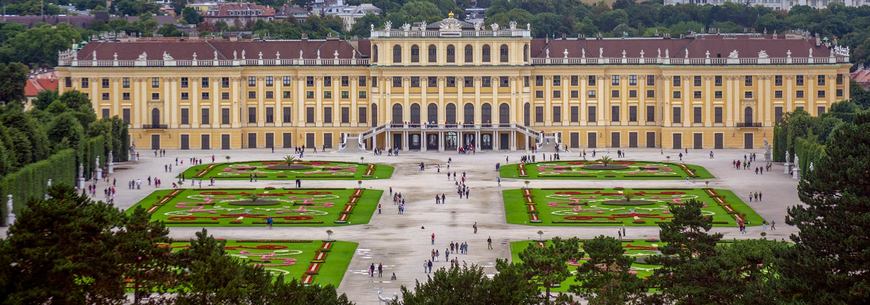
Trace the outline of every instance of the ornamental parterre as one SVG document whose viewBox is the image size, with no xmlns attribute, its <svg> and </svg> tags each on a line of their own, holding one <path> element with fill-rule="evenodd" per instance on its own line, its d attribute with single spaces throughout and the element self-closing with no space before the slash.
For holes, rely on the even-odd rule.
<svg viewBox="0 0 870 305">
<path fill-rule="evenodd" d="M 203 164 L 191 167 L 183 172 L 180 176 L 189 179 L 243 180 L 255 178 L 265 180 L 291 180 L 300 179 L 304 180 L 311 179 L 325 180 L 334 179 L 386 179 L 392 175 L 393 167 L 381 164 L 328 161 L 311 161 L 295 160 L 291 162 L 277 160 L 273 161 L 256 161 Z"/>
<path fill-rule="evenodd" d="M 510 164 L 500 167 L 500 177 L 507 178 L 534 179 L 574 179 L 583 180 L 588 179 L 631 180 L 682 179 L 688 178 L 695 179 L 709 179 L 714 177 L 706 169 L 700 166 L 680 163 L 637 161 L 612 161 L 606 167 L 596 161 L 573 160 L 569 161 L 560 161 L 529 163 Z"/>
</svg>

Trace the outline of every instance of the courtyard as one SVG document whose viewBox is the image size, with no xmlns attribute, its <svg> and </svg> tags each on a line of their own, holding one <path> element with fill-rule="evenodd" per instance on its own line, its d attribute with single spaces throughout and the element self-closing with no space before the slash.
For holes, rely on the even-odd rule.
<svg viewBox="0 0 870 305">
<path fill-rule="evenodd" d="M 481 265 L 486 273 L 495 273 L 495 259 L 512 257 L 517 242 L 556 237 L 589 239 L 599 235 L 617 236 L 618 229 L 625 223 L 627 238 L 644 247 L 644 241 L 658 238 L 657 218 L 644 219 L 644 225 L 634 225 L 634 218 L 620 218 L 620 223 L 587 225 L 545 223 L 550 201 L 559 202 L 556 209 L 574 212 L 570 197 L 547 199 L 546 190 L 580 191 L 580 194 L 563 194 L 585 201 L 618 199 L 618 188 L 645 194 L 633 196 L 632 201 L 647 196 L 694 196 L 705 200 L 705 188 L 712 188 L 734 207 L 745 204 L 749 228 L 742 235 L 728 218 L 728 213 L 716 210 L 716 216 L 729 223 L 715 226 L 712 231 L 725 234 L 725 238 L 759 238 L 764 231 L 769 239 L 787 239 L 794 229 L 784 224 L 786 207 L 797 202 L 796 180 L 782 174 L 783 167 L 776 163 L 771 171 L 758 176 L 750 170 L 735 170 L 731 163 L 754 151 L 762 159 L 763 150 L 716 150 L 712 160 L 708 151 L 641 149 L 627 151 L 628 158 L 617 158 L 614 150 L 598 150 L 598 156 L 611 156 L 617 161 L 650 162 L 675 165 L 679 152 L 684 152 L 683 162 L 705 168 L 710 174 L 710 178 L 620 179 L 614 177 L 573 179 L 500 178 L 494 165 L 516 165 L 525 152 L 478 152 L 474 154 L 458 154 L 454 152 L 403 152 L 400 157 L 367 153 L 307 152 L 300 161 L 361 163 L 392 168 L 392 176 L 376 179 L 301 179 L 302 185 L 298 189 L 293 178 L 267 177 L 258 173 L 256 181 L 251 181 L 249 172 L 232 179 L 216 178 L 213 186 L 206 176 L 183 180 L 178 193 L 156 206 L 174 191 L 168 182 L 177 182 L 181 173 L 192 173 L 214 164 L 217 168 L 221 163 L 268 162 L 287 164 L 283 157 L 293 151 L 245 150 L 214 151 L 206 150 L 169 151 L 162 157 L 156 157 L 149 151 L 142 151 L 140 160 L 117 164 L 110 178 L 117 179 L 116 206 L 127 209 L 137 204 L 152 210 L 153 218 L 166 221 L 174 241 L 189 240 L 204 227 L 214 236 L 228 241 L 230 248 L 240 240 L 245 248 L 235 248 L 252 264 L 281 264 L 280 254 L 301 251 L 292 266 L 270 266 L 266 268 L 290 270 L 288 275 L 301 281 L 323 240 L 335 240 L 355 243 L 355 248 L 347 248 L 347 263 L 337 252 L 343 243 L 336 242 L 311 284 L 334 284 L 358 304 L 378 304 L 378 293 L 388 297 L 398 292 L 401 285 L 411 286 L 428 278 L 421 267 L 433 249 L 444 250 L 451 241 L 469 243 L 469 253 L 457 256 L 461 263 Z M 535 202 L 542 223 L 530 224 L 527 204 L 516 200 L 518 208 L 512 211 L 509 192 L 530 188 L 533 198 L 545 198 Z M 348 199 L 358 187 L 363 190 L 361 199 L 353 209 L 346 224 L 336 223 Z M 457 181 L 447 177 L 448 173 L 465 174 L 470 191 L 469 198 L 459 198 L 456 192 Z M 124 188 L 125 182 L 146 179 L 163 179 L 161 188 L 143 182 L 141 189 Z M 400 215 L 391 198 L 401 192 L 405 201 L 405 212 Z M 372 264 L 384 266 L 384 277 L 369 276 L 368 269 Z M 198 158 L 205 161 L 194 169 L 188 164 L 175 163 L 177 159 Z M 577 151 L 561 153 L 562 162 L 583 159 Z M 778 229 L 773 231 L 758 225 L 757 219 L 776 222 Z M 764 201 L 748 202 L 750 192 L 764 192 Z M 284 249 L 269 250 L 271 244 L 283 245 L 281 241 L 294 241 Z M 435 204 L 434 196 L 446 195 L 446 204 Z M 314 219 L 294 219 L 298 211 L 306 213 Z M 270 230 L 264 220 L 267 214 L 273 217 L 274 225 Z M 633 207 L 639 215 L 641 206 L 663 208 L 664 203 Z M 449 266 L 443 260 L 435 261 L 434 269 Z M 493 250 L 487 250 L 486 238 L 492 238 Z M 686 194 L 651 194 L 678 190 Z M 327 215 L 312 215 L 314 210 L 327 211 Z M 718 208 L 707 197 L 707 208 Z M 106 181 L 99 181 L 98 190 L 107 187 Z M 171 172 L 164 172 L 164 165 L 174 165 Z M 584 192 L 597 192 L 598 200 Z M 433 246 L 430 238 L 433 233 L 437 236 Z M 472 228 L 475 222 L 479 229 L 476 235 Z M 324 190 L 331 194 L 313 194 Z M 592 209 L 594 202 L 582 209 Z M 100 193 L 95 199 L 106 199 Z M 209 162 L 214 155 L 216 163 Z"/>
</svg>

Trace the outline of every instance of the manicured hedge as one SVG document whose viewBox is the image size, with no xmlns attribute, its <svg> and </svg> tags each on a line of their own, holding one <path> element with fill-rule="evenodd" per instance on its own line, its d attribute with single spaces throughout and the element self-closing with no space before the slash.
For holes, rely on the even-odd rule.
<svg viewBox="0 0 870 305">
<path fill-rule="evenodd" d="M 7 214 L 6 207 L 7 195 L 12 194 L 14 205 L 13 209 L 18 213 L 24 208 L 29 200 L 43 198 L 47 188 L 47 180 L 51 177 L 53 185 L 63 184 L 71 186 L 75 186 L 76 172 L 76 152 L 71 149 L 65 149 L 58 152 L 46 159 L 27 165 L 15 172 L 11 173 L 0 180 L 0 195 L 2 195 L 2 202 L 0 210 L 2 217 L 2 222 L 5 224 Z"/>
<path fill-rule="evenodd" d="M 78 156 L 79 163 L 83 163 L 84 167 L 84 177 L 87 179 L 91 179 L 96 170 L 97 166 L 105 166 L 107 157 L 106 142 L 103 136 L 97 136 L 87 140 L 83 147 L 83 149 L 80 156 Z M 96 165 L 96 156 L 100 156 L 100 164 Z M 84 160 L 84 162 L 80 161 Z"/>
</svg>

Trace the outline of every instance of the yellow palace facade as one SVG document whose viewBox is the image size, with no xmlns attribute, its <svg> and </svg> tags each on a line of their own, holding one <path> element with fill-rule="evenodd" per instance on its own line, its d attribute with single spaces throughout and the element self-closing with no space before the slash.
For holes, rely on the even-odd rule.
<svg viewBox="0 0 870 305">
<path fill-rule="evenodd" d="M 643 147 L 673 149 L 759 148 L 772 137 L 773 124 L 785 113 L 802 109 L 814 115 L 824 113 L 832 103 L 849 98 L 848 49 L 827 45 L 813 38 L 799 36 L 734 34 L 698 35 L 681 38 L 561 39 L 532 39 L 528 27 L 471 24 L 450 17 L 437 23 L 373 29 L 369 40 L 282 40 L 134 39 L 90 42 L 59 54 L 60 91 L 78 90 L 88 94 L 99 117 L 118 116 L 130 124 L 132 141 L 138 148 L 198 149 L 281 148 L 300 146 L 334 149 L 397 148 L 407 150 L 454 150 L 463 146 L 483 150 L 520 150 L 560 146 L 569 150 L 611 147 Z"/>
</svg>

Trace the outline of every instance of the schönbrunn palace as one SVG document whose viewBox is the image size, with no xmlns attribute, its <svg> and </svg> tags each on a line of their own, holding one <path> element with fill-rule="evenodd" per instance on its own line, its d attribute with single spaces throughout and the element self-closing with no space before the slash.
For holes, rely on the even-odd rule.
<svg viewBox="0 0 870 305">
<path fill-rule="evenodd" d="M 315 40 L 137 39 L 92 41 L 59 54 L 60 91 L 78 90 L 88 94 L 99 117 L 118 116 L 130 124 L 132 143 L 138 148 L 199 149 L 278 148 L 300 146 L 334 149 L 364 145 L 364 149 L 394 147 L 406 150 L 453 150 L 462 145 L 471 145 L 480 150 L 511 150 L 557 144 L 570 149 L 613 147 L 698 148 L 758 148 L 771 139 L 774 125 L 785 113 L 801 108 L 813 115 L 824 113 L 833 102 L 849 99 L 848 50 L 806 36 L 774 34 L 710 34 L 676 38 L 548 39 L 532 38 L 528 27 L 471 24 L 451 17 L 435 23 L 372 30 L 370 40 Z"/>
</svg>

